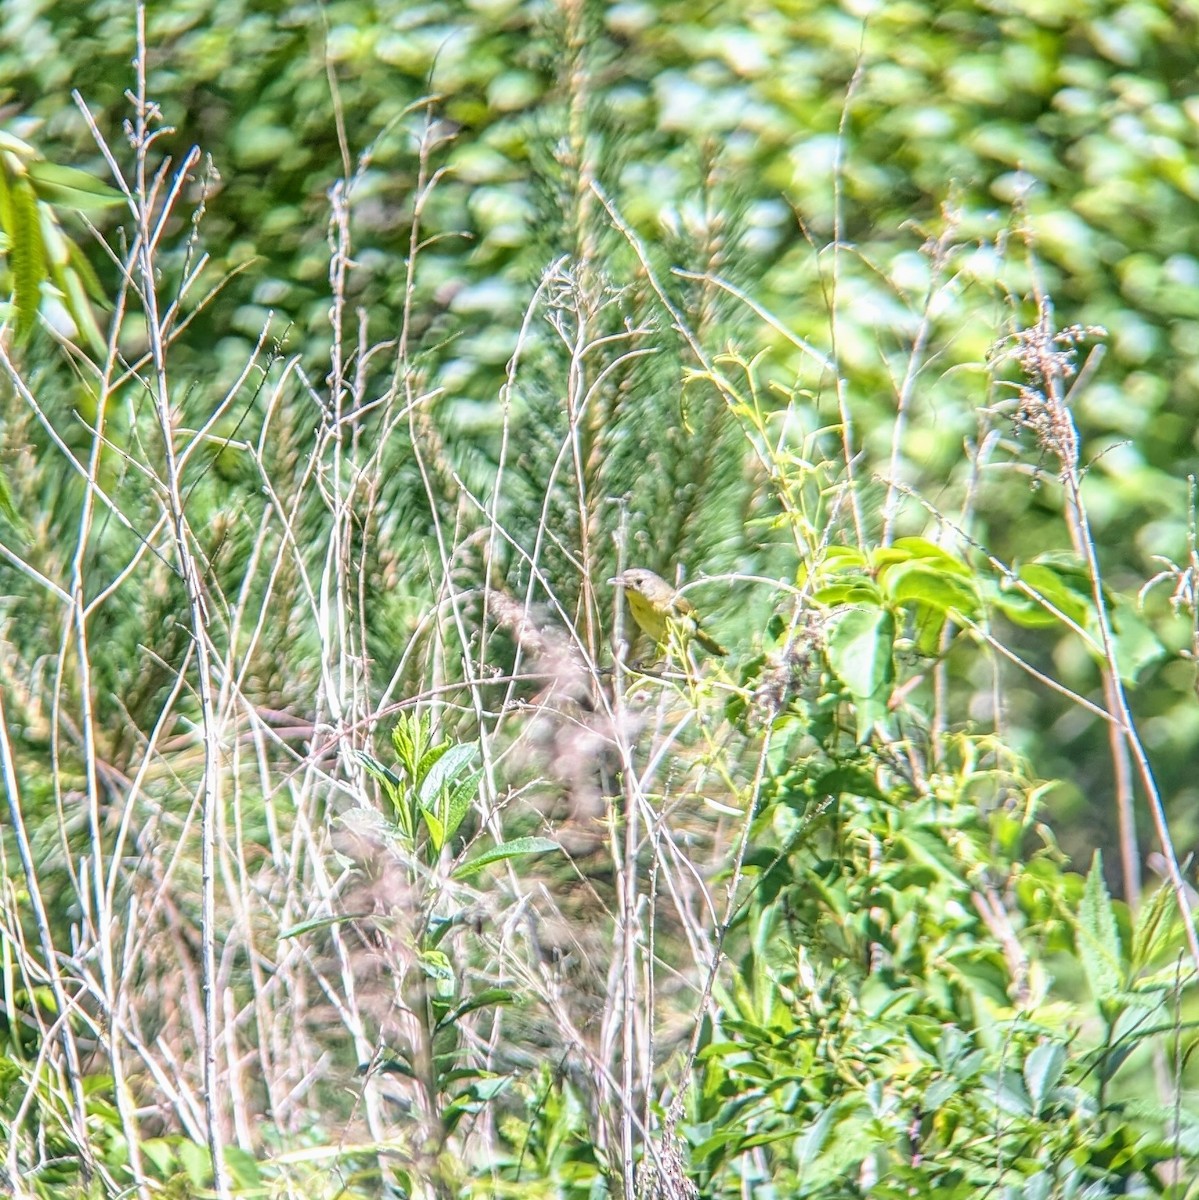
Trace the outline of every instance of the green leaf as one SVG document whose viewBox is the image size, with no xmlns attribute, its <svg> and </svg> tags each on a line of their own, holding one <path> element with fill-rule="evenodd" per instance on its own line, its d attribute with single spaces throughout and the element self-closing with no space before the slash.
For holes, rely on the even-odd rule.
<svg viewBox="0 0 1199 1200">
<path fill-rule="evenodd" d="M 427 808 L 435 807 L 444 789 L 452 785 L 459 774 L 469 766 L 477 751 L 475 744 L 447 745 L 420 780 L 418 794 L 421 805 Z"/>
<path fill-rule="evenodd" d="M 397 789 L 402 785 L 398 777 L 378 760 L 365 751 L 355 750 L 351 753 L 371 775 L 383 783 Z"/>
<path fill-rule="evenodd" d="M 403 783 L 393 772 L 368 753 L 361 750 L 354 750 L 353 755 L 363 766 L 368 773 L 380 782 L 387 805 L 390 810 L 387 814 L 405 840 L 410 844 L 416 833 L 415 817 L 406 798 Z"/>
<path fill-rule="evenodd" d="M 890 613 L 883 609 L 858 608 L 846 612 L 837 622 L 829 638 L 827 654 L 830 667 L 857 700 L 882 696 L 894 678 L 893 654 L 894 640 L 894 621 Z"/>
<path fill-rule="evenodd" d="M 835 1106 L 829 1105 L 823 1109 L 818 1117 L 803 1133 L 797 1140 L 795 1151 L 796 1162 L 801 1167 L 810 1166 L 816 1159 L 823 1148 L 835 1118 Z"/>
<path fill-rule="evenodd" d="M 448 1013 L 437 1022 L 436 1029 L 439 1031 L 454 1024 L 463 1016 L 480 1009 L 515 1004 L 519 999 L 518 994 L 508 989 L 498 988 L 485 989 L 466 1000 Z"/>
<path fill-rule="evenodd" d="M 468 878 L 492 863 L 512 858 L 560 850 L 558 842 L 542 837 L 522 837 L 498 845 L 473 859 L 459 865 L 452 873 L 454 878 L 461 879 Z"/>
<path fill-rule="evenodd" d="M 69 264 L 82 283 L 87 294 L 96 305 L 108 311 L 112 308 L 112 300 L 105 291 L 100 279 L 87 256 L 73 239 L 67 239 Z"/>
<path fill-rule="evenodd" d="M 447 838 L 452 837 L 457 831 L 470 808 L 478 792 L 479 785 L 483 777 L 483 770 L 473 772 L 458 783 L 453 790 L 447 793 L 445 818 Z"/>
<path fill-rule="evenodd" d="M 39 199 L 51 205 L 85 211 L 101 210 L 125 203 L 126 198 L 123 193 L 79 169 L 39 160 L 26 163 L 26 172 Z"/>
<path fill-rule="evenodd" d="M 905 556 L 912 559 L 924 561 L 942 573 L 955 574 L 965 579 L 972 578 L 973 572 L 970 566 L 944 547 L 921 537 L 912 536 L 897 539 L 889 549 L 890 553 Z M 875 555 L 875 562 L 882 562 L 889 550 L 882 550 Z"/>
<path fill-rule="evenodd" d="M 1114 908 L 1103 877 L 1101 852 L 1096 850 L 1080 906 L 1077 932 L 1078 950 L 1093 997 L 1101 1003 L 1120 993 L 1124 984 L 1123 957 Z"/>
<path fill-rule="evenodd" d="M 296 924 L 278 934 L 279 940 L 285 940 L 301 936 L 314 931 L 335 926 L 344 922 L 369 918 L 375 914 L 364 911 L 355 913 L 340 914 L 316 918 Z"/>
<path fill-rule="evenodd" d="M 261 1185 L 262 1177 L 257 1161 L 254 1155 L 236 1146 L 226 1146 L 224 1150 L 225 1161 L 236 1187 L 244 1193 Z"/>
<path fill-rule="evenodd" d="M 445 843 L 446 837 L 445 826 L 432 809 L 421 806 L 420 810 L 421 816 L 428 830 L 434 851 L 439 853 Z"/>
<path fill-rule="evenodd" d="M 1111 616 L 1115 655 L 1121 678 L 1127 685 L 1134 685 L 1145 668 L 1161 660 L 1167 654 L 1164 645 L 1150 626 L 1135 613 L 1130 604 L 1121 604 L 1114 607 Z M 1092 632 L 1096 642 L 1102 642 L 1098 627 Z"/>
<path fill-rule="evenodd" d="M 436 995 L 443 998 L 449 998 L 453 993 L 455 985 L 455 974 L 453 964 L 445 952 L 435 949 L 426 948 L 419 953 L 419 961 L 423 974 L 434 982 Z"/>
<path fill-rule="evenodd" d="M 1045 1101 L 1057 1085 L 1065 1065 L 1067 1056 L 1066 1048 L 1061 1042 L 1046 1041 L 1041 1043 L 1030 1052 L 1025 1061 L 1023 1075 L 1034 1113 L 1040 1112 Z"/>
<path fill-rule="evenodd" d="M 432 733 L 432 720 L 428 713 L 402 713 L 392 731 L 392 743 L 401 765 L 414 785 L 418 784 L 433 761 L 448 749 L 448 743 L 443 743 L 438 746 L 431 747 Z"/>
<path fill-rule="evenodd" d="M 981 1082 L 991 1100 L 1001 1112 L 1015 1116 L 1032 1116 L 1032 1110 L 1029 1095 L 1021 1074 L 1013 1070 L 1004 1068 L 997 1074 L 993 1073 L 983 1076 Z"/>
<path fill-rule="evenodd" d="M 197 1188 L 206 1188 L 211 1180 L 211 1161 L 208 1154 L 207 1148 L 188 1139 L 182 1139 L 178 1145 L 177 1152 L 178 1159 L 192 1184 Z"/>
<path fill-rule="evenodd" d="M 961 877 L 962 869 L 955 859 L 951 850 L 940 837 L 928 830 L 918 828 L 899 832 L 895 835 L 896 848 L 903 847 L 914 861 L 927 867 L 944 880 L 952 884 L 958 883 Z"/>
<path fill-rule="evenodd" d="M 877 586 L 872 581 L 865 579 L 857 579 L 846 582 L 835 583 L 820 587 L 813 594 L 813 598 L 816 603 L 829 608 L 847 604 L 862 604 L 877 605 L 881 603 L 881 594 Z"/>
<path fill-rule="evenodd" d="M 94 317 L 84 284 L 71 265 L 73 244 L 62 231 L 51 209 L 43 204 L 39 206 L 41 234 L 48 273 L 58 292 L 80 336 L 98 357 L 103 355 L 107 348 Z M 82 255 L 75 253 L 74 259 L 86 262 Z"/>
<path fill-rule="evenodd" d="M 1039 561 L 1023 565 L 1018 572 L 1018 578 L 1036 593 L 1032 600 L 1039 618 L 1026 622 L 1030 625 L 1053 624 L 1060 622 L 1059 612 L 1080 626 L 1086 627 L 1089 615 L 1093 610 L 1089 586 L 1077 567 Z M 1043 599 L 1054 611 L 1039 603 L 1037 598 Z"/>
<path fill-rule="evenodd" d="M 1170 886 L 1162 885 L 1148 899 L 1143 901 L 1138 914 L 1129 954 L 1131 971 L 1134 975 L 1144 969 L 1156 956 L 1169 937 L 1175 913 L 1174 894 Z"/>
<path fill-rule="evenodd" d="M 12 241 L 9 257 L 13 282 L 12 300 L 15 311 L 15 330 L 18 341 L 27 338 L 35 325 L 40 305 L 40 287 L 47 274 L 46 258 L 37 199 L 32 187 L 26 179 L 18 178 L 10 181 L 12 227 L 6 230 Z"/>
<path fill-rule="evenodd" d="M 921 561 L 914 561 L 897 565 L 885 572 L 881 579 L 886 596 L 895 604 L 917 604 L 941 613 L 956 611 L 970 617 L 978 610 L 978 598 L 970 582 L 962 580 L 957 572 L 946 572 Z"/>
<path fill-rule="evenodd" d="M 4 517 L 17 535 L 24 542 L 28 542 L 30 536 L 28 527 L 17 509 L 7 477 L 4 472 L 0 469 L 0 516 Z"/>
</svg>

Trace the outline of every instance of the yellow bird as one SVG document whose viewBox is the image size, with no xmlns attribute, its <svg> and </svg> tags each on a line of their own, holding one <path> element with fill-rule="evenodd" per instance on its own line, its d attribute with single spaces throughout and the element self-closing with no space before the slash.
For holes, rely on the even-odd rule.
<svg viewBox="0 0 1199 1200">
<path fill-rule="evenodd" d="M 700 627 L 698 612 L 690 601 L 660 576 L 646 568 L 629 568 L 619 575 L 608 580 L 609 584 L 623 588 L 633 617 L 638 627 L 656 643 L 666 649 L 670 648 L 672 631 L 684 647 L 692 639 L 713 655 L 724 656 L 728 651 Z"/>
</svg>

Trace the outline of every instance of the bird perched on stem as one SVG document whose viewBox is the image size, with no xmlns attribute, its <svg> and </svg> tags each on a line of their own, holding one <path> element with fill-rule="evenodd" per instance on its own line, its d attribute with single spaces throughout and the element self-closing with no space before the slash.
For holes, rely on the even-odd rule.
<svg viewBox="0 0 1199 1200">
<path fill-rule="evenodd" d="M 692 639 L 712 655 L 724 656 L 728 651 L 700 627 L 699 615 L 694 605 L 662 577 L 645 568 L 630 568 L 607 582 L 623 588 L 633 617 L 638 627 L 656 643 L 666 649 L 670 648 L 672 635 L 685 647 Z"/>
</svg>

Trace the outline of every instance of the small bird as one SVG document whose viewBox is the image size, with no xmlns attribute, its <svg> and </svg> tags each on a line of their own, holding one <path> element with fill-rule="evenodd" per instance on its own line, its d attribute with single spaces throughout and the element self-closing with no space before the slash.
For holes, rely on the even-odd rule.
<svg viewBox="0 0 1199 1200">
<path fill-rule="evenodd" d="M 712 655 L 724 656 L 728 651 L 700 627 L 698 612 L 690 601 L 660 576 L 646 568 L 630 568 L 607 581 L 610 585 L 623 587 L 633 617 L 638 627 L 660 646 L 669 649 L 672 632 L 684 646 L 692 639 Z"/>
</svg>

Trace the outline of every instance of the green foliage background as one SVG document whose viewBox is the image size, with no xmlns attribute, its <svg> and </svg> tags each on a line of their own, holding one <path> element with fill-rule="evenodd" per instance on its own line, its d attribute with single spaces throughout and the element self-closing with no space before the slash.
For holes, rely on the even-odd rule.
<svg viewBox="0 0 1199 1200">
<path fill-rule="evenodd" d="M 1131 583 L 1153 574 L 1155 557 L 1185 551 L 1186 475 L 1195 468 L 1194 413 L 1199 395 L 1199 173 L 1194 95 L 1196 12 L 1190 4 L 936 4 L 661 4 L 213 3 L 149 7 L 150 90 L 175 130 L 168 147 L 202 146 L 220 176 L 210 184 L 204 230 L 215 273 L 253 263 L 199 321 L 186 349 L 223 381 L 235 374 L 270 312 L 289 327 L 284 344 L 319 356 L 328 329 L 326 195 L 344 169 L 336 133 L 339 108 L 351 156 L 370 153 L 355 182 L 353 304 L 366 308 L 375 337 L 394 331 L 402 297 L 414 182 L 412 105 L 435 95 L 437 118 L 452 135 L 430 164 L 446 171 L 423 214 L 430 245 L 416 275 L 415 311 L 430 385 L 446 388 L 437 411 L 463 470 L 495 457 L 500 386 L 532 284 L 548 261 L 595 236 L 571 176 L 572 139 L 587 138 L 586 161 L 665 262 L 715 271 L 743 284 L 795 334 L 828 344 L 829 238 L 841 236 L 837 346 L 867 451 L 886 453 L 894 388 L 930 286 L 936 289 L 937 359 L 924 365 L 912 418 L 911 474 L 938 482 L 942 499 L 963 487 L 962 438 L 975 435 L 981 364 L 1008 309 L 996 284 L 1025 296 L 1029 276 L 1005 248 L 1029 235 L 1062 324 L 1104 325 L 1110 334 L 1104 372 L 1079 403 L 1091 507 L 1113 572 Z M 119 128 L 135 40 L 127 4 L 9 4 L 0 74 L 16 133 L 32 133 L 49 158 L 101 165 L 67 89 L 77 88 L 106 130 Z M 1147 688 L 1166 781 L 1184 821 L 1197 797 L 1183 767 L 1199 730 L 1180 667 Z M 1052 514 L 1023 478 L 994 483 L 984 540 L 1006 555 L 1062 545 Z M 802 367 L 791 348 L 726 301 L 714 321 L 734 320 L 744 353 L 769 345 L 769 380 L 812 398 L 811 423 L 833 419 L 828 383 Z M 671 530 L 659 561 L 691 556 L 708 568 L 764 566 L 752 552 L 717 559 Z M 1090 741 L 1067 735 L 1039 748 L 1055 773 L 1094 760 Z M 937 281 L 919 250 L 953 212 L 955 249 Z M 678 395 L 677 373 L 657 354 L 648 385 Z M 1017 724 L 1043 728 L 1056 714 L 1022 711 Z"/>
</svg>

